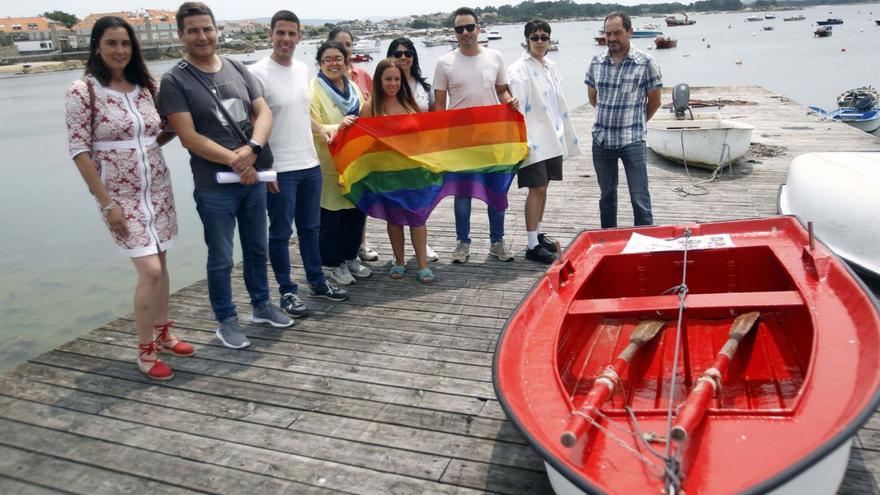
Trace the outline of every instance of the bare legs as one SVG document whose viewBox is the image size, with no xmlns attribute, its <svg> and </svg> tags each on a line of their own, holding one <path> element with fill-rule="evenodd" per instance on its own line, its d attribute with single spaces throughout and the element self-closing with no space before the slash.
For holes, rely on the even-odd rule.
<svg viewBox="0 0 880 495">
<path fill-rule="evenodd" d="M 162 325 L 168 321 L 170 280 L 167 269 L 165 251 L 156 255 L 150 255 L 131 259 L 138 273 L 138 280 L 134 295 L 134 314 L 139 344 L 146 345 L 154 340 L 153 329 L 155 325 Z"/>
<path fill-rule="evenodd" d="M 547 189 L 546 185 L 541 187 L 529 187 L 525 204 L 525 213 L 526 227 L 527 231 L 536 231 L 538 228 L 538 224 L 542 221 L 546 203 L 547 195 L 546 193 Z"/>
<path fill-rule="evenodd" d="M 417 259 L 419 269 L 421 270 L 428 267 L 427 254 L 427 229 L 425 225 L 417 227 L 410 227 L 410 232 L 411 240 Z M 394 257 L 394 264 L 400 266 L 405 265 L 405 254 L 404 250 L 405 238 L 403 225 L 398 225 L 387 223 L 387 230 L 391 244 Z"/>
</svg>

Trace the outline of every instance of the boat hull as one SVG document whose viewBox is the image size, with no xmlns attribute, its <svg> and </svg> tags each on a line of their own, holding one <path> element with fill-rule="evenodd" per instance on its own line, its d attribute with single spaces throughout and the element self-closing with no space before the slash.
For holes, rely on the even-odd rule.
<svg viewBox="0 0 880 495">
<path fill-rule="evenodd" d="M 647 143 L 655 153 L 670 160 L 712 170 L 719 166 L 727 166 L 739 159 L 748 151 L 752 139 L 753 126 L 739 122 L 721 119 L 719 114 L 702 114 L 698 113 L 694 115 L 695 120 L 676 120 L 672 114 L 655 115 L 653 119 L 648 122 Z"/>
<path fill-rule="evenodd" d="M 818 461 L 814 465 L 780 487 L 766 495 L 819 495 L 834 494 L 842 481 L 848 464 L 852 441 L 850 440 Z M 565 477 L 550 464 L 545 462 L 545 467 L 553 490 L 558 495 L 585 495 L 586 493 Z"/>
<path fill-rule="evenodd" d="M 681 462 L 681 490 L 686 493 L 835 493 L 846 467 L 851 440 L 880 404 L 880 316 L 875 299 L 849 269 L 818 240 L 814 242 L 793 216 L 738 221 L 582 232 L 520 304 L 502 332 L 496 349 L 493 376 L 496 393 L 507 416 L 547 464 L 550 481 L 557 493 L 662 493 L 664 463 L 647 453 L 630 415 L 638 419 L 638 431 L 666 436 L 666 411 L 670 407 L 678 424 L 700 379 L 724 344 L 736 316 L 758 312 L 759 320 L 719 376 L 721 387 L 710 399 L 704 416 L 688 431 L 686 441 L 676 446 Z M 712 245 L 692 246 L 683 261 L 683 252 L 663 249 L 625 251 L 636 233 L 658 241 L 681 239 L 688 233 L 693 243 L 710 237 Z M 663 329 L 628 357 L 629 362 L 608 381 L 598 380 L 626 354 L 636 330 L 649 320 L 660 320 Z M 580 430 L 571 427 L 592 410 L 583 408 L 598 387 L 609 384 L 617 386 Z M 680 298 L 667 290 L 680 284 L 685 265 L 687 288 L 681 336 L 675 331 Z M 679 377 L 671 390 L 669 378 Z M 654 448 L 663 453 L 662 442 Z"/>
<path fill-rule="evenodd" d="M 787 184 L 780 188 L 778 207 L 781 213 L 798 217 L 802 223 L 813 222 L 815 234 L 838 255 L 862 271 L 880 279 L 880 252 L 877 248 L 880 243 L 880 229 L 875 228 L 880 222 L 880 196 L 876 191 L 880 190 L 880 153 L 811 153 L 796 157 L 788 169 Z"/>
</svg>

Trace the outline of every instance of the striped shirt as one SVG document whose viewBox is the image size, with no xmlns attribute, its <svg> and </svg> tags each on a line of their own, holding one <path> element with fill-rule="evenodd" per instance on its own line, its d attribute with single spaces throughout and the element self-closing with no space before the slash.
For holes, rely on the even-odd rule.
<svg viewBox="0 0 880 495">
<path fill-rule="evenodd" d="M 626 57 L 618 65 L 612 64 L 612 58 L 607 51 L 594 56 L 586 73 L 585 80 L 586 85 L 597 90 L 597 115 L 592 131 L 593 141 L 607 149 L 616 149 L 645 139 L 645 127 L 647 107 L 647 91 L 662 88 L 661 72 L 658 64 L 652 57 L 632 47 Z"/>
</svg>

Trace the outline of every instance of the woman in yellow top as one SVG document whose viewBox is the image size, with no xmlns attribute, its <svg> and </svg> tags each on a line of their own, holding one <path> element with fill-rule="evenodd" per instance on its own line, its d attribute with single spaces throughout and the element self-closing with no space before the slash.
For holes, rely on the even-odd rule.
<svg viewBox="0 0 880 495">
<path fill-rule="evenodd" d="M 413 97 L 405 76 L 400 66 L 390 57 L 379 62 L 373 78 L 373 94 L 364 107 L 362 114 L 364 117 L 402 115 L 418 112 L 418 106 Z M 410 225 L 411 242 L 415 251 L 419 269 L 418 276 L 419 280 L 424 283 L 434 282 L 435 277 L 432 271 L 428 266 L 427 253 L 427 229 L 423 222 L 419 225 Z M 394 256 L 394 260 L 389 274 L 391 278 L 398 279 L 402 278 L 405 272 L 404 247 L 405 242 L 403 225 L 388 222 L 387 229 Z"/>
<path fill-rule="evenodd" d="M 370 269 L 361 264 L 358 255 L 366 217 L 356 206 L 343 197 L 334 163 L 328 148 L 327 132 L 334 135 L 338 128 L 352 125 L 359 115 L 364 99 L 358 86 L 350 81 L 346 75 L 346 67 L 348 63 L 348 53 L 342 44 L 329 40 L 319 47 L 316 58 L 320 68 L 318 75 L 311 83 L 311 112 L 314 122 L 320 126 L 322 132 L 313 134 L 323 176 L 321 199 L 320 249 L 322 264 L 328 272 L 327 276 L 335 283 L 345 285 L 355 283 L 357 278 L 366 278 L 372 275 Z"/>
</svg>

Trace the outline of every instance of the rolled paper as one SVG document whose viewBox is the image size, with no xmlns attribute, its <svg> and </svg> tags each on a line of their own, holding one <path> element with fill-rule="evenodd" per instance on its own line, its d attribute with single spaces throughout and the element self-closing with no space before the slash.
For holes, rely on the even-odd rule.
<svg viewBox="0 0 880 495">
<path fill-rule="evenodd" d="M 216 179 L 219 184 L 240 183 L 240 176 L 234 172 L 216 172 Z M 277 180 L 277 173 L 271 169 L 266 171 L 258 171 L 257 173 L 258 181 L 263 182 L 272 182 Z"/>
</svg>

